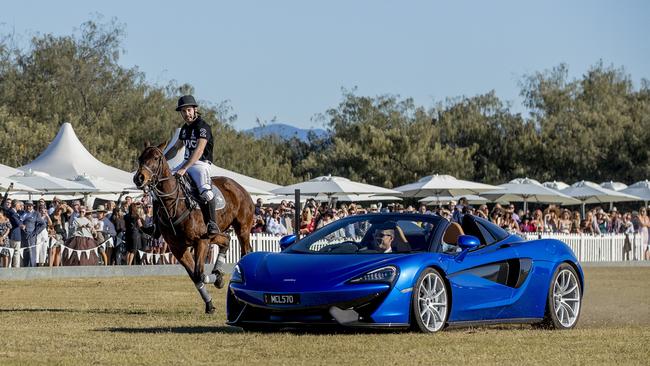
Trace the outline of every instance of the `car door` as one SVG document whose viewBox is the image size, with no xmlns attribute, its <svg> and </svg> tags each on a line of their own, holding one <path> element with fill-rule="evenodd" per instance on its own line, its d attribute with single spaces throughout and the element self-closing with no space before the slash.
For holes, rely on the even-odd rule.
<svg viewBox="0 0 650 366">
<path fill-rule="evenodd" d="M 512 303 L 517 283 L 520 264 L 516 248 L 511 245 L 508 233 L 493 225 L 471 217 L 466 216 L 463 220 L 462 226 L 466 234 L 477 236 L 482 244 L 479 248 L 465 252 L 457 253 L 448 263 L 447 272 L 451 287 L 452 297 L 452 306 L 449 321 L 477 321 L 499 319 L 504 310 Z"/>
</svg>

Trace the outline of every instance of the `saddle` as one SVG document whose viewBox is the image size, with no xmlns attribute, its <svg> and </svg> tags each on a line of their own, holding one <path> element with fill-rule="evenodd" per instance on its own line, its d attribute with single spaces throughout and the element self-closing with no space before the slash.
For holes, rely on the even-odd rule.
<svg viewBox="0 0 650 366">
<path fill-rule="evenodd" d="M 188 201 L 187 204 L 191 209 L 200 209 L 200 204 L 204 204 L 205 201 L 201 195 L 199 190 L 194 183 L 192 179 L 187 177 L 187 174 L 182 176 L 178 177 L 178 181 Z M 217 211 L 221 210 L 225 208 L 225 199 L 221 191 L 215 186 L 211 183 L 211 188 L 216 200 L 217 204 Z"/>
</svg>

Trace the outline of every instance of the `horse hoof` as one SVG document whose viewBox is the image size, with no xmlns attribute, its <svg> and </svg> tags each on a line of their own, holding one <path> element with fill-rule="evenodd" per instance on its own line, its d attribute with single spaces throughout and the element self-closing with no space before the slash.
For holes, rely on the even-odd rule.
<svg viewBox="0 0 650 366">
<path fill-rule="evenodd" d="M 214 284 L 215 287 L 219 289 L 223 288 L 225 284 L 225 281 L 224 274 L 220 272 L 215 272 L 216 278 Z"/>
<path fill-rule="evenodd" d="M 206 304 L 205 313 L 208 314 L 213 314 L 215 312 L 215 308 L 212 304 L 211 302 Z"/>
</svg>

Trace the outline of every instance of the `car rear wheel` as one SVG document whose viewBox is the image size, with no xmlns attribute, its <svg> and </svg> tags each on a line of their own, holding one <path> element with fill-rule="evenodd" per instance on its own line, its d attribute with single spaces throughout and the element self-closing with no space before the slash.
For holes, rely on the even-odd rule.
<svg viewBox="0 0 650 366">
<path fill-rule="evenodd" d="M 572 329 L 577 323 L 581 311 L 582 290 L 578 275 L 573 267 L 566 263 L 564 263 L 559 266 L 554 275 L 549 288 L 546 307 L 546 312 L 544 320 L 538 325 L 546 328 L 557 329 Z"/>
<path fill-rule="evenodd" d="M 429 333 L 437 332 L 441 330 L 446 326 L 449 310 L 449 294 L 446 285 L 440 272 L 432 268 L 427 268 L 420 275 L 413 290 L 412 303 L 412 320 L 411 324 L 414 329 L 422 332 Z"/>
</svg>

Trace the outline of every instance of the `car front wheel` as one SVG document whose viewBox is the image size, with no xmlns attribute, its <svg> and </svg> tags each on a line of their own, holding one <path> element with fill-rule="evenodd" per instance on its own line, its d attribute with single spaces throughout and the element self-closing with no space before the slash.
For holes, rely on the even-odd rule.
<svg viewBox="0 0 650 366">
<path fill-rule="evenodd" d="M 573 267 L 567 263 L 563 263 L 557 269 L 550 284 L 547 300 L 545 317 L 543 321 L 540 325 L 545 328 L 558 329 L 571 329 L 576 325 L 580 314 L 582 295 L 581 286 L 578 275 Z"/>
<path fill-rule="evenodd" d="M 446 326 L 449 310 L 449 294 L 446 285 L 440 272 L 432 268 L 427 268 L 420 275 L 413 290 L 412 305 L 412 327 L 417 330 L 427 333 L 437 332 L 441 330 Z"/>
</svg>

